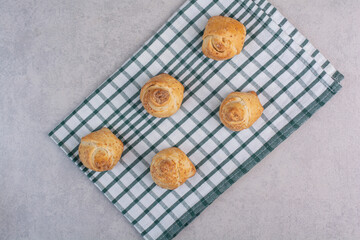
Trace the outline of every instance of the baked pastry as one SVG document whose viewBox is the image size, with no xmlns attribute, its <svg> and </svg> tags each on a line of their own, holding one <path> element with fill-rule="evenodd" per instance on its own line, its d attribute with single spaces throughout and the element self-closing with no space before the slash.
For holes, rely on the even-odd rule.
<svg viewBox="0 0 360 240">
<path fill-rule="evenodd" d="M 167 189 L 172 190 L 178 187 L 184 183 L 187 179 L 195 175 L 196 170 L 193 164 L 185 154 L 185 153 L 178 148 L 172 147 L 161 151 L 154 156 L 150 167 L 150 171 L 152 178 L 157 185 L 163 188 Z"/>
<path fill-rule="evenodd" d="M 203 38 L 202 50 L 205 56 L 218 61 L 229 59 L 240 53 L 243 47 L 245 39 L 246 33 L 246 29 L 244 25 L 238 21 L 232 18 L 221 16 L 214 16 L 209 19 L 204 32 Z"/>
<path fill-rule="evenodd" d="M 248 128 L 261 116 L 264 109 L 260 102 L 259 98 L 255 92 L 252 91 L 247 93 L 239 92 L 234 92 L 229 94 L 223 101 L 220 107 L 219 113 L 221 122 L 229 129 L 235 131 L 240 131 L 244 129 Z"/>
<path fill-rule="evenodd" d="M 181 105 L 183 98 L 184 88 L 182 84 L 174 78 L 168 74 L 163 73 L 150 79 L 142 88 L 140 94 L 140 99 L 143 105 L 147 112 L 156 117 L 163 118 L 168 117 L 172 115 L 178 111 Z"/>
<path fill-rule="evenodd" d="M 79 147 L 79 157 L 84 166 L 92 170 L 97 171 L 104 171 L 111 170 L 118 162 L 122 154 L 123 150 L 123 143 L 107 128 L 102 128 L 102 129 L 91 133 L 82 138 Z"/>
</svg>

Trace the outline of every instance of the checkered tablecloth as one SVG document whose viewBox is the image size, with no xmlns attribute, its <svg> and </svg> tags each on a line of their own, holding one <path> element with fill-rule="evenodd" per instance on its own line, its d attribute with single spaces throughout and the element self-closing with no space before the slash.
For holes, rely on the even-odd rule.
<svg viewBox="0 0 360 240">
<path fill-rule="evenodd" d="M 224 191 L 268 154 L 309 118 L 335 94 L 339 91 L 343 77 L 316 48 L 269 3 L 264 0 L 189 0 L 178 10 L 158 32 L 117 71 L 87 98 L 49 134 L 56 143 L 134 226 L 145 239 L 169 239 L 173 237 L 199 214 Z M 202 34 L 208 19 L 216 15 L 230 16 L 242 22 L 247 27 L 247 35 L 243 52 L 230 60 L 218 62 L 205 57 L 201 51 Z M 139 97 L 140 89 L 151 77 L 164 72 L 170 74 L 181 82 L 185 88 L 183 104 L 177 114 L 165 119 L 154 118 L 145 111 L 141 104 Z M 124 152 L 120 161 L 113 170 L 100 173 L 89 170 L 82 165 L 78 158 L 78 147 L 81 137 L 106 125 L 124 144 Z M 150 176 L 149 169 L 152 157 L 161 149 L 176 146 L 184 151 L 196 167 L 197 173 L 182 186 L 172 191 L 165 190 L 155 185 Z M 221 124 L 218 114 L 220 103 L 232 91 L 256 91 L 265 109 L 262 116 L 250 129 L 239 132 L 231 132 Z"/>
</svg>

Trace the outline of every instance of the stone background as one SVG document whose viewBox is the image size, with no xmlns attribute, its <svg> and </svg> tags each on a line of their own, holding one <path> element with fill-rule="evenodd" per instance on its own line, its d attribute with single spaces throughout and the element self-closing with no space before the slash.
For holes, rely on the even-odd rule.
<svg viewBox="0 0 360 240">
<path fill-rule="evenodd" d="M 147 0 L 0 0 L 0 215 L 0 239 L 141 239 L 140 235 L 90 181 L 74 165 L 46 135 L 87 96 L 128 59 L 185 1 Z M 360 83 L 359 71 L 360 61 L 360 0 L 270 0 L 345 76 L 342 90 L 324 107 L 250 172 L 239 180 L 178 235 L 177 239 L 360 239 L 360 129 L 359 125 Z"/>
</svg>

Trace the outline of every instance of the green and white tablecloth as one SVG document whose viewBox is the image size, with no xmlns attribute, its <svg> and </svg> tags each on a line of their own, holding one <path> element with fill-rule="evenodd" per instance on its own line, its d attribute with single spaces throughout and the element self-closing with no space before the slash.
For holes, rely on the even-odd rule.
<svg viewBox="0 0 360 240">
<path fill-rule="evenodd" d="M 340 82 L 344 77 L 308 42 L 271 4 L 264 0 L 202 0 L 198 1 L 190 0 L 185 3 L 151 39 L 65 119 L 49 135 L 68 156 L 89 178 L 133 225 L 145 239 L 167 239 L 172 238 L 223 192 L 275 148 L 341 89 Z M 230 16 L 242 22 L 247 27 L 247 35 L 243 52 L 230 60 L 218 62 L 207 58 L 201 53 L 202 34 L 208 19 L 216 15 Z M 120 161 L 113 170 L 100 173 L 88 170 L 79 162 L 77 150 L 81 137 L 105 125 L 124 142 L 124 152 Z M 150 77 L 166 72 L 177 79 L 185 86 L 184 100 L 180 109 L 175 115 L 165 119 L 154 118 L 145 111 L 141 104 L 139 97 L 140 89 Z M 182 186 L 172 191 L 162 189 L 154 184 L 149 173 L 149 167 L 153 156 L 161 149 L 176 146 L 183 150 L 195 165 L 198 172 Z M 222 125 L 219 119 L 218 112 L 221 101 L 232 91 L 252 91 L 256 91 L 265 109 L 263 115 L 250 129 L 239 132 L 230 131 Z"/>
</svg>

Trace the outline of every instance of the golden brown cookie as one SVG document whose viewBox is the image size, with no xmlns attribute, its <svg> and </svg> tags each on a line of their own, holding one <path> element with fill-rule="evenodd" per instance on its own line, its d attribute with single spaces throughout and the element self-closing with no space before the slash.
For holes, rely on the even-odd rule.
<svg viewBox="0 0 360 240">
<path fill-rule="evenodd" d="M 195 175 L 196 170 L 193 164 L 189 159 L 184 152 L 182 152 L 179 148 L 174 147 L 162 150 L 153 157 L 151 165 L 150 170 L 151 175 L 155 183 L 159 186 L 166 189 L 172 190 L 178 187 L 184 183 L 187 179 Z"/>
<path fill-rule="evenodd" d="M 240 131 L 244 129 L 248 128 L 261 116 L 264 109 L 261 104 L 259 99 L 256 93 L 252 91 L 247 93 L 239 92 L 234 92 L 229 94 L 223 101 L 220 107 L 219 113 L 221 122 L 229 129 L 235 131 Z"/>
<path fill-rule="evenodd" d="M 168 117 L 172 115 L 178 111 L 181 105 L 183 98 L 184 88 L 182 84 L 170 75 L 164 73 L 150 79 L 142 88 L 140 94 L 140 99 L 143 105 L 147 112 L 156 117 L 163 118 Z"/>
<path fill-rule="evenodd" d="M 221 16 L 214 16 L 209 19 L 204 32 L 203 38 L 202 50 L 205 56 L 218 61 L 229 59 L 240 53 L 243 47 L 245 39 L 246 33 L 246 29 L 244 25 L 238 21 L 232 18 Z"/>
<path fill-rule="evenodd" d="M 119 161 L 123 151 L 123 143 L 107 128 L 102 128 L 102 129 L 91 133 L 81 139 L 81 142 L 79 146 L 79 157 L 84 166 L 95 171 L 104 171 L 111 170 Z"/>
</svg>

